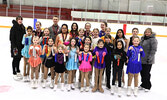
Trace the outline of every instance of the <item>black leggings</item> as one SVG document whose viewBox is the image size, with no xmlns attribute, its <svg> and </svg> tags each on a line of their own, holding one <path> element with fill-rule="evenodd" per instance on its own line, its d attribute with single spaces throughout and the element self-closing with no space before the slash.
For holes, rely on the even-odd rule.
<svg viewBox="0 0 167 100">
<path fill-rule="evenodd" d="M 20 73 L 19 65 L 20 63 L 21 57 L 13 57 L 12 65 L 13 71 L 13 75 L 17 75 L 15 74 Z"/>
<path fill-rule="evenodd" d="M 111 71 L 111 62 L 109 63 L 107 63 L 105 68 L 106 72 L 107 84 L 108 85 L 110 85 L 110 81 Z"/>
<path fill-rule="evenodd" d="M 150 72 L 152 67 L 152 64 L 142 64 L 142 69 L 140 73 L 141 77 L 141 82 L 142 82 L 140 86 L 146 89 L 151 89 L 151 87 L 152 85 L 150 80 L 151 76 Z"/>
<path fill-rule="evenodd" d="M 118 87 L 121 87 L 121 83 L 122 75 L 122 69 L 121 68 L 117 68 L 113 67 L 113 74 L 112 85 L 115 85 L 116 77 L 117 71 L 118 73 Z"/>
</svg>

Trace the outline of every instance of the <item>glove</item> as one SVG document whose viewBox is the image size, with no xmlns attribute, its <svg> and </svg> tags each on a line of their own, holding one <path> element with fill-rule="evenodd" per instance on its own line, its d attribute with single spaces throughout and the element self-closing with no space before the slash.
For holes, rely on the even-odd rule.
<svg viewBox="0 0 167 100">
<path fill-rule="evenodd" d="M 103 58 L 106 54 L 106 52 L 103 52 Z"/>
<path fill-rule="evenodd" d="M 117 57 L 118 56 L 114 55 L 114 59 L 117 59 Z"/>
<path fill-rule="evenodd" d="M 99 56 L 99 52 L 97 50 L 96 52 L 96 56 Z"/>
</svg>

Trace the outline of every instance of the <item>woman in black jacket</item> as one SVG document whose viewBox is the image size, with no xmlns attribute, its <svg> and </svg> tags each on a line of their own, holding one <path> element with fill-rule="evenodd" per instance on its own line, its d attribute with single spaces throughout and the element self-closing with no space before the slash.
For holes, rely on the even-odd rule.
<svg viewBox="0 0 167 100">
<path fill-rule="evenodd" d="M 25 28 L 23 24 L 22 23 L 23 18 L 21 16 L 17 16 L 16 18 L 17 19 L 12 21 L 13 25 L 10 31 L 10 35 L 11 49 L 11 56 L 13 59 L 12 63 L 13 73 L 13 77 L 15 80 L 19 80 L 22 79 L 22 74 L 21 76 L 20 71 L 19 66 L 22 55 L 21 57 L 21 51 L 24 46 L 22 44 L 22 40 L 23 36 L 26 32 L 25 33 Z"/>
</svg>

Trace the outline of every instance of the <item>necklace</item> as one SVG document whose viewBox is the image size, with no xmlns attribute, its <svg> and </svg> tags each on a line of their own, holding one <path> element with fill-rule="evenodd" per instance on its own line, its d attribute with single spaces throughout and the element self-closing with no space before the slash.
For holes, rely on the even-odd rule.
<svg viewBox="0 0 167 100">
<path fill-rule="evenodd" d="M 43 44 L 48 44 L 48 41 L 49 37 L 45 38 L 43 36 L 43 43 L 41 44 L 45 45 Z"/>
<path fill-rule="evenodd" d="M 65 42 L 66 38 L 67 38 L 67 34 L 65 32 L 66 35 L 64 39 L 64 34 L 62 33 L 63 42 Z"/>
<path fill-rule="evenodd" d="M 40 30 L 36 30 L 36 35 L 39 36 L 41 35 L 41 30 L 39 29 Z"/>
<path fill-rule="evenodd" d="M 54 33 L 54 35 L 58 36 L 57 35 L 59 29 L 59 26 L 57 24 L 57 28 L 56 30 L 54 25 L 52 25 L 52 29 Z"/>
</svg>

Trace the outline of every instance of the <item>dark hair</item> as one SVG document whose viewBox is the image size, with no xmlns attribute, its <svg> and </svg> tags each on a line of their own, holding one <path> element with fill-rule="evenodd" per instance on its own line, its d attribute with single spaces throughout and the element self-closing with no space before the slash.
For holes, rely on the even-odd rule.
<svg viewBox="0 0 167 100">
<path fill-rule="evenodd" d="M 91 24 L 88 22 L 86 23 L 85 24 L 85 28 L 88 23 L 91 27 Z"/>
<path fill-rule="evenodd" d="M 132 31 L 133 33 L 133 30 L 137 30 L 139 33 L 139 29 L 137 28 L 133 28 Z"/>
<path fill-rule="evenodd" d="M 99 39 L 97 43 L 98 45 L 101 41 L 104 45 L 104 41 L 101 39 Z"/>
<path fill-rule="evenodd" d="M 55 42 L 54 38 L 50 37 L 48 40 L 48 42 L 51 38 L 53 41 L 54 42 Z"/>
<path fill-rule="evenodd" d="M 70 39 L 70 42 L 69 47 L 71 51 L 71 41 L 74 39 L 76 42 L 74 46 L 77 47 L 77 42 L 76 37 L 75 39 L 74 37 Z"/>
<path fill-rule="evenodd" d="M 106 24 L 108 23 L 104 21 L 101 23 L 104 23 L 107 28 L 108 25 Z"/>
<path fill-rule="evenodd" d="M 121 50 L 124 51 L 124 45 L 122 40 L 118 40 L 116 43 L 116 50 L 118 50 L 117 46 L 119 42 L 123 45 L 122 46 Z"/>
<path fill-rule="evenodd" d="M 54 17 L 53 15 L 53 19 L 55 17 L 60 18 L 56 15 Z"/>
<path fill-rule="evenodd" d="M 67 34 L 68 32 L 68 25 L 66 24 L 62 24 L 61 28 L 60 33 L 62 33 L 62 27 L 65 26 L 67 27 Z"/>
<path fill-rule="evenodd" d="M 111 39 L 111 35 L 109 34 L 107 34 L 103 37 L 106 39 L 107 38 Z"/>
<path fill-rule="evenodd" d="M 85 43 L 86 38 L 89 38 L 92 43 L 92 40 L 90 36 L 86 36 L 88 37 L 85 37 L 84 41 Z"/>
<path fill-rule="evenodd" d="M 90 39 L 91 43 L 90 44 L 90 48 L 91 46 L 92 40 L 90 36 L 88 36 L 84 38 L 84 44 L 87 44 L 85 42 L 86 38 Z"/>
<path fill-rule="evenodd" d="M 116 35 L 115 39 L 117 39 L 115 40 L 119 39 L 118 35 L 118 31 L 121 31 L 122 33 L 123 40 L 124 39 L 126 39 L 124 33 L 125 32 L 121 29 L 118 29 Z"/>
<path fill-rule="evenodd" d="M 74 34 L 78 36 L 78 24 L 74 22 L 74 24 L 73 22 L 71 26 L 71 30 L 72 36 L 74 31 L 76 33 Z M 76 30 L 73 30 L 73 25 L 76 24 L 76 28 L 77 26 Z"/>
<path fill-rule="evenodd" d="M 27 30 L 29 29 L 33 30 L 31 26 L 29 26 L 28 25 Z"/>
<path fill-rule="evenodd" d="M 19 19 L 23 20 L 23 17 L 21 16 L 17 16 L 16 19 L 17 22 Z"/>
</svg>

